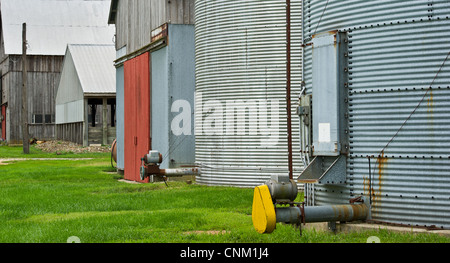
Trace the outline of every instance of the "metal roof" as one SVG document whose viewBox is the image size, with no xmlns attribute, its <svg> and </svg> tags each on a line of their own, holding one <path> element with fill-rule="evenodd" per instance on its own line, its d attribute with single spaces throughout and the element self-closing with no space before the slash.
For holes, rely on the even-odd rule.
<svg viewBox="0 0 450 263">
<path fill-rule="evenodd" d="M 116 92 L 116 76 L 114 64 L 115 56 L 115 45 L 72 44 L 67 46 L 67 52 L 71 54 L 76 71 L 81 84 L 81 86 L 85 95 L 92 94 L 111 94 Z"/>
<path fill-rule="evenodd" d="M 114 26 L 108 25 L 108 19 L 111 0 L 98 0 L 94 1 L 76 0 L 0 0 L 1 5 L 2 27 L 6 54 L 22 54 L 22 24 L 27 22 L 27 35 L 28 47 L 27 54 L 34 55 L 64 55 L 66 50 L 67 44 L 112 44 L 115 31 Z"/>
</svg>

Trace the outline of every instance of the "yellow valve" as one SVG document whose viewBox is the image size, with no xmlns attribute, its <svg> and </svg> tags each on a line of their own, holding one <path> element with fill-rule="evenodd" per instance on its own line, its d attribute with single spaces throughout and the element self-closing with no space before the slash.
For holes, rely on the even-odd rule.
<svg viewBox="0 0 450 263">
<path fill-rule="evenodd" d="M 253 224 L 257 232 L 262 233 L 260 234 L 267 233 L 272 233 L 275 228 L 276 224 L 276 217 L 275 210 L 269 189 L 267 185 L 262 185 L 255 188 L 254 193 L 253 203 L 252 210 L 252 218 Z"/>
</svg>

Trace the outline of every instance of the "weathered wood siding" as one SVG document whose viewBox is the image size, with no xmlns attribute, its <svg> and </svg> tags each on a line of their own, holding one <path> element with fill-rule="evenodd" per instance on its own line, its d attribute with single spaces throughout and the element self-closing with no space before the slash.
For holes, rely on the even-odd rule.
<svg viewBox="0 0 450 263">
<path fill-rule="evenodd" d="M 30 139 L 35 138 L 39 140 L 51 140 L 55 138 L 55 124 L 29 124 L 29 131 Z M 22 143 L 21 139 L 20 138 L 20 143 Z"/>
<path fill-rule="evenodd" d="M 68 141 L 76 143 L 82 145 L 83 143 L 83 130 L 84 124 L 83 122 L 79 122 L 77 123 L 72 123 L 60 124 L 56 125 L 56 139 L 59 140 Z"/>
<path fill-rule="evenodd" d="M 90 125 L 88 132 L 88 136 L 89 144 L 103 144 L 103 131 L 102 127 L 97 126 L 95 127 L 91 127 Z M 107 144 L 110 145 L 112 144 L 116 137 L 116 128 L 114 127 L 108 127 L 107 130 Z"/>
<path fill-rule="evenodd" d="M 60 73 L 62 68 L 64 56 L 47 56 L 27 55 L 27 71 L 30 72 L 46 72 L 44 73 L 53 72 Z M 10 55 L 9 72 L 22 72 L 22 57 L 17 55 Z"/>
<path fill-rule="evenodd" d="M 6 104 L 8 101 L 8 94 L 9 94 L 6 83 L 8 83 L 8 79 L 7 75 L 2 75 L 1 78 L 1 88 L 2 86 L 0 97 L 1 95 L 1 100 L 2 104 Z M 1 74 L 1 69 L 0 72 Z"/>
<path fill-rule="evenodd" d="M 6 78 L 6 74 L 8 71 L 9 64 L 8 57 L 5 53 L 4 51 L 4 47 L 3 32 L 1 32 L 0 35 L 0 75 L 2 83 L 1 82 L 2 87 L 2 91 L 0 95 L 1 96 L 1 100 L 3 104 L 7 103 L 8 96 L 7 95 L 7 89 L 5 88 Z M 0 27 L 0 31 L 2 30 Z"/>
<path fill-rule="evenodd" d="M 6 59 L 7 55 L 5 53 L 4 43 L 3 30 L 0 25 L 0 32 L 1 30 L 0 35 L 0 64 L 3 64 L 3 61 Z M 1 26 L 1 22 L 0 20 L 0 24 Z"/>
<path fill-rule="evenodd" d="M 127 55 L 150 43 L 151 35 L 151 31 L 165 23 L 180 24 L 194 24 L 194 0 L 156 0 L 146 1 L 124 0 L 120 0 L 118 4 L 118 9 L 116 19 L 116 49 L 118 50 L 126 46 L 127 48 Z"/>
<path fill-rule="evenodd" d="M 56 139 L 59 140 L 68 141 L 76 143 L 83 146 L 83 131 L 84 125 L 82 121 L 77 123 L 72 123 L 60 124 L 56 125 Z M 97 126 L 95 127 L 89 126 L 88 133 L 88 138 L 89 144 L 103 144 L 103 130 L 101 126 Z M 107 144 L 111 145 L 116 138 L 116 127 L 107 127 Z"/>
<path fill-rule="evenodd" d="M 30 136 L 42 140 L 48 140 L 55 138 L 55 127 L 54 123 L 56 94 L 59 81 L 63 58 L 62 56 L 27 56 L 27 82 L 28 120 L 30 124 Z M 9 142 L 13 144 L 21 142 L 22 135 L 21 126 L 22 77 L 22 61 L 21 56 L 11 55 L 6 58 L 5 63 L 8 65 L 7 72 L 3 72 L 3 89 L 6 94 L 6 100 L 8 103 L 9 115 L 7 120 L 9 124 L 8 137 Z M 52 122 L 47 124 L 33 124 L 33 114 L 51 115 Z"/>
</svg>

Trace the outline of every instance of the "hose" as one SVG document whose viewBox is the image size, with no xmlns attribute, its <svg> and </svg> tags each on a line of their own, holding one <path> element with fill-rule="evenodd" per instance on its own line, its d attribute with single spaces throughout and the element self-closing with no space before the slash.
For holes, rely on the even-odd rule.
<svg viewBox="0 0 450 263">
<path fill-rule="evenodd" d="M 112 144 L 111 149 L 111 157 L 110 159 L 111 165 L 113 168 L 117 168 L 118 167 L 114 167 L 113 162 L 113 156 L 114 150 L 116 146 L 116 139 L 115 139 Z"/>
</svg>

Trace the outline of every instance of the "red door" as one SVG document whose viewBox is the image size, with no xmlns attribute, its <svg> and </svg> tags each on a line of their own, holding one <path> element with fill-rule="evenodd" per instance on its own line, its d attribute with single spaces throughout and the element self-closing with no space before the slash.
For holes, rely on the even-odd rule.
<svg viewBox="0 0 450 263">
<path fill-rule="evenodd" d="M 6 140 L 6 105 L 2 105 L 1 108 L 0 115 L 1 113 L 0 117 L 1 123 L 0 121 L 1 129 L 1 139 Z M 1 97 L 1 93 L 0 95 Z"/>
<path fill-rule="evenodd" d="M 140 180 L 139 174 L 141 163 L 141 158 L 150 151 L 150 57 L 148 52 L 125 62 L 124 67 L 124 121 L 125 125 L 124 130 L 124 178 L 127 180 L 142 182 L 149 182 L 148 178 L 144 181 Z"/>
</svg>

